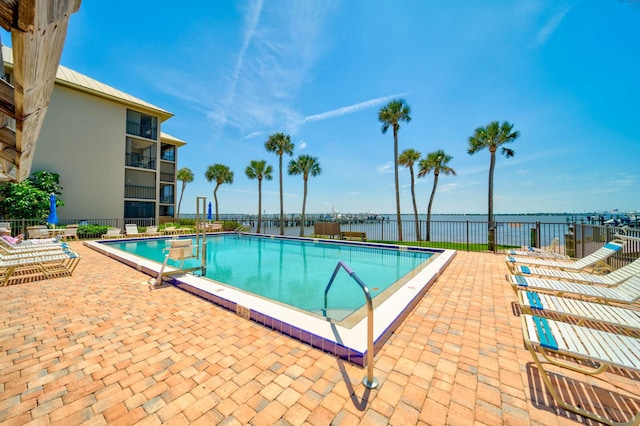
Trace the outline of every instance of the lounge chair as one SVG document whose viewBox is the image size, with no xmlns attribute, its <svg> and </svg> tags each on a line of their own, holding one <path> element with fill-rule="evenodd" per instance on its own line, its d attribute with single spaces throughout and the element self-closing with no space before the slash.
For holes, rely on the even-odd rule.
<svg viewBox="0 0 640 426">
<path fill-rule="evenodd" d="M 634 333 L 640 335 L 640 310 L 633 309 L 580 300 L 571 298 L 566 298 L 547 294 L 528 291 L 518 291 L 517 297 L 522 310 L 524 313 L 536 315 L 548 316 L 549 314 L 558 316 L 562 320 L 569 318 L 577 320 L 577 325 L 583 325 L 587 320 L 610 325 L 622 330 Z"/>
<path fill-rule="evenodd" d="M 158 231 L 158 226 L 148 226 L 146 229 L 146 231 L 144 233 L 145 236 L 156 236 L 163 235 L 163 233 Z"/>
<path fill-rule="evenodd" d="M 63 250 L 68 248 L 68 244 L 64 243 L 49 242 L 45 242 L 38 244 L 28 244 L 24 243 L 20 244 L 12 244 L 0 237 L 0 254 L 8 255 L 24 253 L 29 253 L 40 252 L 50 250 L 58 251 Z"/>
<path fill-rule="evenodd" d="M 165 227 L 163 231 L 164 234 L 171 235 L 177 235 L 190 233 L 193 231 L 189 228 L 177 227 L 173 225 L 165 225 Z"/>
<path fill-rule="evenodd" d="M 108 239 L 121 238 L 125 235 L 121 234 L 121 229 L 119 228 L 115 228 L 111 227 L 109 228 L 108 228 L 106 233 L 101 236 L 102 239 Z"/>
<path fill-rule="evenodd" d="M 507 253 L 512 256 L 529 256 L 539 258 L 568 259 L 570 258 L 565 255 L 558 253 L 554 251 L 558 245 L 559 241 L 559 237 L 555 237 L 549 245 L 545 249 L 527 246 L 523 246 L 520 250 L 508 250 Z"/>
<path fill-rule="evenodd" d="M 621 424 L 598 414 L 570 404 L 561 398 L 561 393 L 557 390 L 544 367 L 540 354 L 547 362 L 559 367 L 573 370 L 584 374 L 595 375 L 603 373 L 610 366 L 636 371 L 640 371 L 640 339 L 632 337 L 561 322 L 529 315 L 522 315 L 522 325 L 524 342 L 532 357 L 547 388 L 556 402 L 566 409 L 579 414 L 609 425 Z M 567 356 L 579 360 L 585 360 L 599 364 L 597 368 L 588 368 L 584 365 L 565 361 Z M 637 413 L 627 424 L 640 424 L 640 413 Z M 562 360 L 550 355 L 562 355 Z"/>
<path fill-rule="evenodd" d="M 600 286 L 563 281 L 532 278 L 525 280 L 525 277 L 517 275 L 512 275 L 507 278 L 515 291 L 522 290 L 536 291 L 563 297 L 567 296 L 585 300 L 591 300 L 606 304 L 638 304 L 640 301 L 640 275 L 636 275 L 632 277 L 613 288 Z"/>
<path fill-rule="evenodd" d="M 136 224 L 126 224 L 125 227 L 125 231 L 127 237 L 128 236 L 138 237 L 143 235 L 140 233 Z"/>
<path fill-rule="evenodd" d="M 72 275 L 81 257 L 76 253 L 70 250 L 66 252 L 49 252 L 36 256 L 31 256 L 24 258 L 0 259 L 0 286 L 30 282 L 40 280 Z"/>
<path fill-rule="evenodd" d="M 574 272 L 543 268 L 521 268 L 518 273 L 526 277 L 533 276 L 550 279 L 557 279 L 606 286 L 615 286 L 635 275 L 640 273 L 640 257 L 629 264 L 619 268 L 605 275 L 595 274 L 584 272 Z"/>
<path fill-rule="evenodd" d="M 76 240 L 78 240 L 77 232 L 78 230 L 78 225 L 76 224 L 72 224 L 66 226 L 62 235 L 62 240 L 66 241 L 71 239 Z"/>
<path fill-rule="evenodd" d="M 44 238 L 49 238 L 49 231 L 46 225 L 35 225 L 33 226 L 29 226 L 25 229 L 27 229 L 27 233 L 26 237 L 29 239 L 33 239 L 35 238 L 39 239 Z"/>
<path fill-rule="evenodd" d="M 604 272 L 610 269 L 605 260 L 623 248 L 626 244 L 626 240 L 621 239 L 617 239 L 608 243 L 593 253 L 583 258 L 573 261 L 567 261 L 547 259 L 539 259 L 528 256 L 507 256 L 506 261 L 508 265 L 513 272 L 523 272 L 532 266 L 540 266 L 548 268 L 554 268 L 562 270 L 585 271 L 592 270 L 596 272 Z"/>
</svg>

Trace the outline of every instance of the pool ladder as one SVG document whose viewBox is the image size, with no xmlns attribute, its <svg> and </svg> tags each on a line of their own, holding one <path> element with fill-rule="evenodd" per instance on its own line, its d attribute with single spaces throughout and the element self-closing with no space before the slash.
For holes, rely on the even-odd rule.
<svg viewBox="0 0 640 426">
<path fill-rule="evenodd" d="M 374 354 L 373 331 L 373 306 L 370 292 L 367 286 L 347 264 L 342 261 L 338 261 L 337 265 L 325 289 L 324 296 L 324 308 L 327 313 L 327 298 L 328 292 L 341 267 L 349 274 L 363 290 L 366 299 L 368 324 L 367 329 L 367 375 L 363 378 L 362 382 L 364 386 L 370 389 L 375 389 L 378 385 L 378 380 L 373 375 Z"/>
</svg>

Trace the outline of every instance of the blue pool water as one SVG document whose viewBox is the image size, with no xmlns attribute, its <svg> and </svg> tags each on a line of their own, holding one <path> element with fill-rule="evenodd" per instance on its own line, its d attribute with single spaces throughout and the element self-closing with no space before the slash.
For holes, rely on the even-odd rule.
<svg viewBox="0 0 640 426">
<path fill-rule="evenodd" d="M 206 277 L 235 288 L 304 310 L 318 313 L 324 306 L 324 291 L 338 261 L 343 260 L 370 289 L 373 298 L 422 265 L 434 254 L 422 251 L 412 251 L 301 240 L 289 240 L 226 234 L 207 237 Z M 363 293 L 358 284 L 341 269 L 328 296 L 328 308 L 354 312 L 366 303 Z M 107 245 L 161 263 L 164 259 L 164 248 L 169 246 L 171 240 L 155 239 L 111 243 Z M 190 260 L 185 263 L 185 267 L 199 265 L 200 261 Z M 170 260 L 169 265 L 178 266 Z"/>
</svg>

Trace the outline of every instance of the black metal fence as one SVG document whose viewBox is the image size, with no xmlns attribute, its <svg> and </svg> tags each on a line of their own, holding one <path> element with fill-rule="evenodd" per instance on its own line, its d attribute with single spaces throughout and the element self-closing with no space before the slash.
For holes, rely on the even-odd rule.
<svg viewBox="0 0 640 426">
<path fill-rule="evenodd" d="M 616 234 L 623 233 L 635 238 L 629 241 L 623 251 L 612 257 L 611 264 L 615 267 L 625 264 L 640 256 L 640 228 L 626 228 L 580 223 L 510 222 L 496 222 L 495 231 L 496 251 L 523 246 L 542 248 L 548 247 L 556 237 L 560 241 L 553 251 L 574 258 L 581 258 L 593 252 L 615 238 Z M 481 221 L 431 221 L 429 232 L 429 243 L 426 242 L 427 232 L 427 220 L 418 220 L 418 228 L 414 220 L 402 220 L 403 241 L 408 242 L 422 241 L 424 245 L 432 245 L 441 248 L 473 251 L 486 250 L 488 237 L 488 223 Z M 397 221 L 393 220 L 369 220 L 340 223 L 340 231 L 364 232 L 368 241 L 398 241 Z M 85 238 L 100 238 L 101 233 L 106 232 L 106 227 L 114 227 L 124 229 L 126 224 L 134 223 L 140 227 L 145 227 L 157 224 L 153 218 L 141 219 L 78 219 L 61 221 L 58 226 L 74 223 L 80 225 L 79 233 Z M 27 226 L 44 224 L 41 220 L 19 219 L 21 220 L 4 220 L 12 227 L 12 234 L 25 233 Z M 255 217 L 226 215 L 223 219 L 242 223 L 250 232 L 255 232 L 257 224 Z M 293 219 L 286 223 L 285 235 L 299 235 L 299 223 Z M 262 232 L 269 234 L 279 234 L 279 224 L 272 221 L 263 223 Z M 305 236 L 311 236 L 314 230 L 313 223 L 305 223 L 304 232 Z"/>
</svg>

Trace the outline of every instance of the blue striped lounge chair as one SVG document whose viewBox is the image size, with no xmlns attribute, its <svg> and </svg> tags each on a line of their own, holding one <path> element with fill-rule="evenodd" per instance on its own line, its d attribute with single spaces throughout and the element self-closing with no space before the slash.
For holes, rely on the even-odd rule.
<svg viewBox="0 0 640 426">
<path fill-rule="evenodd" d="M 72 275 L 80 259 L 79 255 L 71 250 L 57 252 L 53 251 L 44 252 L 37 256 L 22 257 L 14 258 L 0 258 L 0 287 L 13 284 L 18 284 L 40 280 Z"/>
<path fill-rule="evenodd" d="M 538 277 L 543 278 L 577 282 L 605 286 L 615 286 L 635 275 L 640 273 L 640 257 L 629 264 L 619 268 L 607 274 L 602 275 L 585 272 L 581 272 L 563 271 L 558 269 L 540 268 L 528 267 L 524 266 L 518 269 L 517 274 L 522 275 L 527 279 L 530 277 Z"/>
<path fill-rule="evenodd" d="M 640 413 L 627 414 L 630 418 L 627 423 L 620 423 L 609 418 L 601 414 L 570 403 L 565 400 L 554 384 L 545 368 L 545 364 L 542 360 L 559 367 L 569 369 L 583 374 L 596 375 L 603 373 L 610 367 L 615 367 L 640 373 L 640 339 L 633 337 L 599 330 L 530 315 L 523 314 L 521 317 L 524 342 L 534 361 L 539 370 L 542 380 L 556 402 L 565 409 L 608 425 L 625 424 L 640 424 Z M 589 366 L 568 360 L 567 356 L 578 361 L 589 361 Z M 596 363 L 596 367 L 591 367 L 592 363 Z M 562 392 L 571 392 L 570 388 Z"/>
<path fill-rule="evenodd" d="M 583 258 L 573 261 L 567 261 L 551 259 L 540 259 L 529 256 L 514 256 L 508 255 L 505 259 L 509 267 L 514 273 L 518 272 L 524 265 L 528 268 L 534 266 L 563 270 L 580 271 L 606 271 L 610 269 L 606 263 L 606 259 L 622 249 L 626 244 L 627 240 L 617 239 L 606 244 L 591 254 Z"/>
<path fill-rule="evenodd" d="M 547 294 L 551 294 L 562 297 L 568 296 L 584 300 L 592 300 L 604 304 L 633 305 L 637 307 L 640 302 L 640 275 L 636 275 L 625 281 L 615 287 L 605 287 L 587 284 L 564 281 L 543 279 L 533 278 L 535 279 L 524 280 L 522 276 L 516 275 L 507 276 L 515 292 L 522 290 L 540 292 Z"/>
<path fill-rule="evenodd" d="M 574 320 L 579 325 L 592 322 L 599 324 L 605 324 L 613 327 L 619 331 L 634 334 L 640 337 L 640 310 L 586 301 L 530 291 L 518 291 L 517 296 L 522 312 L 547 317 L 552 316 L 564 321 L 568 319 Z"/>
</svg>

